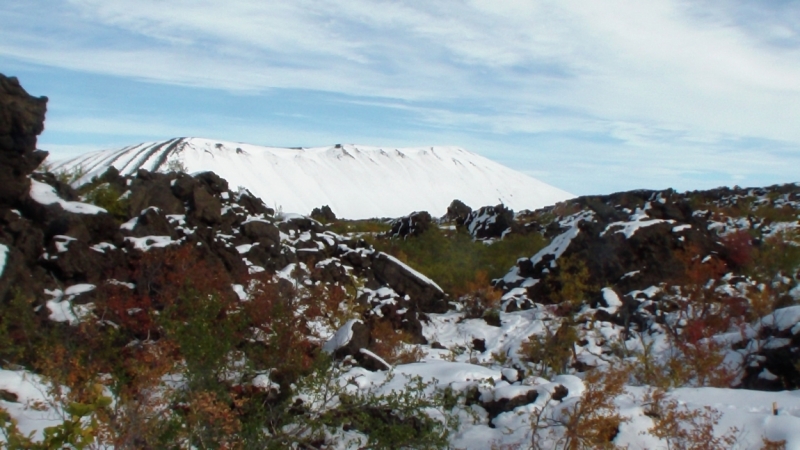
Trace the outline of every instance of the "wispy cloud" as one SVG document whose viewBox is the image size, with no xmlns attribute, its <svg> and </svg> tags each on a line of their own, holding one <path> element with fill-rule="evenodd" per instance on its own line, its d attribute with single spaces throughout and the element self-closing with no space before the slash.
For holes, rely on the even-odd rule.
<svg viewBox="0 0 800 450">
<path fill-rule="evenodd" d="M 796 2 L 764 2 L 756 0 L 608 0 L 559 0 L 400 2 L 384 0 L 340 0 L 275 2 L 192 0 L 72 0 L 0 4 L 0 25 L 4 30 L 0 55 L 51 67 L 117 76 L 160 84 L 201 87 L 249 94 L 285 90 L 328 92 L 350 105 L 395 110 L 409 118 L 402 126 L 422 128 L 408 134 L 457 139 L 462 142 L 499 147 L 525 161 L 525 152 L 541 155 L 551 143 L 569 146 L 558 150 L 563 160 L 602 161 L 592 153 L 602 149 L 605 158 L 622 157 L 613 167 L 661 179 L 721 171 L 732 178 L 779 169 L 771 151 L 780 147 L 781 157 L 800 164 L 800 5 Z M 90 131 L 97 124 L 73 118 L 55 128 Z M 143 129 L 118 119 L 116 128 L 122 134 Z M 165 133 L 176 126 L 163 123 Z M 310 110 L 294 116 L 314 116 Z"/>
</svg>

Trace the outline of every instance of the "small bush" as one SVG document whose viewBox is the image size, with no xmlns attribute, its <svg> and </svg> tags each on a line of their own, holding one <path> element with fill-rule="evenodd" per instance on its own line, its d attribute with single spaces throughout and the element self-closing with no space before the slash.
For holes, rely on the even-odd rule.
<svg viewBox="0 0 800 450">
<path fill-rule="evenodd" d="M 449 444 L 448 437 L 451 429 L 457 426 L 457 419 L 447 411 L 445 405 L 453 400 L 447 397 L 453 392 L 447 391 L 438 391 L 433 394 L 426 393 L 436 381 L 426 382 L 419 377 L 411 377 L 406 380 L 404 389 L 377 395 L 375 391 L 363 392 L 342 396 L 342 406 L 335 412 L 344 416 L 348 426 L 366 433 L 368 437 L 366 448 L 392 450 L 400 448 L 429 449 L 439 449 L 448 448 Z M 444 416 L 444 421 L 433 419 L 426 410 L 436 410 Z"/>
<path fill-rule="evenodd" d="M 800 269 L 800 232 L 794 230 L 777 233 L 765 239 L 757 249 L 751 266 L 747 274 L 759 281 L 766 284 L 772 284 L 779 277 L 795 278 L 791 285 L 786 285 L 784 290 L 791 289 L 797 282 L 796 278 Z"/>
<path fill-rule="evenodd" d="M 546 278 L 545 280 L 549 293 L 549 297 L 550 303 L 558 305 L 558 312 L 562 315 L 570 315 L 578 311 L 586 298 L 589 294 L 598 290 L 590 282 L 590 276 L 586 263 L 576 255 L 559 258 L 555 276 Z"/>
<path fill-rule="evenodd" d="M 181 159 L 172 159 L 167 162 L 165 167 L 168 172 L 172 172 L 187 173 L 188 169 L 187 167 Z"/>
<path fill-rule="evenodd" d="M 302 293 L 297 293 L 302 297 L 300 301 L 305 309 L 303 314 L 309 319 L 316 320 L 324 324 L 328 331 L 339 330 L 348 320 L 361 318 L 367 307 L 357 300 L 358 293 L 363 284 L 358 278 L 351 276 L 349 282 L 343 286 L 337 285 L 327 285 L 322 283 L 309 287 Z"/>
<path fill-rule="evenodd" d="M 739 230 L 726 235 L 722 237 L 721 242 L 727 251 L 727 259 L 737 268 L 745 268 L 751 265 L 753 261 L 755 250 L 753 243 L 753 236 L 747 231 L 743 230 Z"/>
<path fill-rule="evenodd" d="M 129 203 L 127 198 L 123 198 L 121 194 L 114 186 L 107 183 L 103 183 L 91 188 L 83 195 L 84 201 L 106 209 L 110 214 L 119 220 L 126 220 L 128 216 Z"/>
<path fill-rule="evenodd" d="M 370 334 L 371 348 L 375 353 L 390 364 L 403 364 L 420 361 L 426 354 L 418 347 L 409 345 L 412 341 L 411 334 L 407 331 L 397 328 L 388 320 L 374 320 Z"/>
<path fill-rule="evenodd" d="M 499 327 L 499 312 L 500 300 L 502 296 L 502 292 L 491 285 L 486 271 L 480 270 L 476 273 L 474 280 L 467 283 L 466 288 L 469 291 L 458 300 L 464 305 L 465 318 L 485 318 L 489 315 L 488 323 L 491 319 Z"/>
<path fill-rule="evenodd" d="M 38 170 L 41 172 L 54 174 L 58 181 L 71 185 L 85 176 L 86 172 L 85 168 L 81 165 L 74 166 L 70 169 L 62 168 L 54 171 L 52 165 L 46 161 L 39 166 Z"/>
<path fill-rule="evenodd" d="M 46 335 L 45 330 L 41 325 L 41 319 L 35 315 L 32 299 L 27 298 L 16 290 L 4 304 L 0 305 L 3 312 L 0 316 L 0 362 L 14 364 L 29 367 L 35 362 L 38 356 L 37 347 Z"/>
<path fill-rule="evenodd" d="M 566 373 L 570 363 L 575 356 L 575 345 L 578 339 L 576 328 L 565 320 L 554 333 L 546 326 L 544 335 L 534 335 L 529 337 L 527 341 L 521 345 L 520 356 L 524 359 L 535 364 L 538 369 L 537 375 L 544 377 Z"/>
<path fill-rule="evenodd" d="M 500 327 L 502 324 L 499 309 L 495 308 L 491 308 L 493 309 L 488 309 L 483 313 L 482 317 L 487 324 L 493 326 Z"/>
<path fill-rule="evenodd" d="M 105 409 L 111 404 L 111 398 L 98 394 L 93 402 L 87 403 L 72 402 L 64 406 L 65 417 L 62 423 L 43 429 L 43 441 L 33 441 L 33 433 L 27 436 L 23 435 L 17 428 L 17 423 L 4 409 L 0 408 L 0 430 L 9 449 L 55 450 L 64 448 L 79 449 L 91 448 L 102 432 L 101 425 L 98 420 L 97 415 L 98 411 Z"/>
<path fill-rule="evenodd" d="M 726 350 L 709 339 L 692 343 L 685 342 L 679 338 L 671 337 L 669 354 L 657 356 L 652 353 L 652 342 L 644 346 L 644 350 L 634 355 L 635 363 L 632 368 L 632 379 L 636 384 L 654 386 L 664 389 L 669 389 L 677 387 L 696 386 L 729 387 L 735 377 L 735 373 L 730 369 L 722 365 Z"/>
<path fill-rule="evenodd" d="M 584 381 L 586 388 L 580 398 L 572 399 L 562 407 L 557 409 L 538 409 L 531 417 L 531 450 L 553 449 L 574 450 L 588 448 L 596 449 L 609 448 L 618 448 L 612 443 L 619 431 L 620 424 L 629 421 L 621 415 L 614 401 L 616 397 L 623 393 L 625 383 L 628 378 L 628 369 L 624 365 L 617 369 L 606 368 L 606 370 L 595 369 L 587 372 Z"/>
<path fill-rule="evenodd" d="M 725 450 L 733 448 L 736 443 L 738 429 L 734 427 L 722 436 L 715 436 L 714 427 L 719 424 L 720 412 L 708 406 L 697 409 L 691 409 L 684 405 L 679 404 L 677 400 L 669 398 L 664 390 L 654 390 L 646 394 L 645 401 L 648 408 L 645 413 L 655 421 L 653 427 L 649 429 L 648 433 L 666 441 L 669 449 L 682 450 Z"/>
<path fill-rule="evenodd" d="M 560 421 L 565 428 L 565 432 L 560 441 L 563 449 L 574 450 L 585 448 L 614 448 L 613 440 L 619 432 L 619 425 L 629 420 L 622 417 L 613 400 L 624 392 L 624 385 L 628 378 L 628 371 L 623 367 L 621 370 L 592 370 L 587 373 L 584 382 L 586 389 L 579 400 L 567 408 Z"/>
<path fill-rule="evenodd" d="M 786 440 L 774 441 L 769 439 L 763 436 L 762 441 L 762 445 L 761 450 L 786 450 Z"/>
</svg>

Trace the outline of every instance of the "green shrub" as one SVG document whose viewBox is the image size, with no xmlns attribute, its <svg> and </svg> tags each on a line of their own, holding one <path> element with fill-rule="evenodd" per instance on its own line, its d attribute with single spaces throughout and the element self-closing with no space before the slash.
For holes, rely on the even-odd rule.
<svg viewBox="0 0 800 450">
<path fill-rule="evenodd" d="M 159 317 L 158 322 L 164 330 L 163 337 L 176 343 L 186 366 L 186 379 L 191 387 L 214 390 L 220 386 L 219 381 L 224 373 L 232 365 L 226 359 L 235 348 L 247 324 L 243 315 L 232 310 L 231 305 L 223 300 L 219 295 L 194 292 L 189 289 L 180 294 L 178 300 L 163 310 Z"/>
<path fill-rule="evenodd" d="M 88 190 L 83 195 L 84 201 L 106 209 L 110 214 L 119 220 L 126 220 L 128 216 L 129 202 L 127 198 L 123 198 L 120 192 L 114 186 L 107 183 L 103 183 L 98 185 L 89 186 Z"/>
<path fill-rule="evenodd" d="M 557 267 L 555 270 L 555 276 L 546 278 L 545 283 L 550 293 L 549 298 L 551 303 L 559 305 L 559 312 L 565 316 L 578 311 L 588 295 L 598 289 L 590 283 L 590 274 L 585 262 L 576 255 L 571 256 L 559 258 L 557 262 Z"/>
<path fill-rule="evenodd" d="M 500 311 L 495 308 L 491 309 L 487 309 L 482 316 L 486 323 L 493 326 L 500 327 L 501 325 Z"/>
<path fill-rule="evenodd" d="M 77 166 L 70 170 L 64 170 L 57 173 L 57 178 L 61 181 L 71 185 L 75 183 L 85 176 L 86 172 L 83 166 Z"/>
<path fill-rule="evenodd" d="M 443 410 L 446 402 L 452 404 L 454 399 L 448 397 L 453 391 L 444 391 L 431 394 L 425 393 L 434 383 L 424 381 L 419 377 L 409 377 L 402 390 L 397 391 L 393 390 L 386 394 L 377 394 L 373 391 L 360 392 L 353 396 L 342 396 L 342 404 L 335 413 L 346 416 L 350 426 L 368 435 L 368 448 L 377 449 L 396 449 L 400 448 L 431 449 L 448 448 L 449 431 L 457 425 L 455 418 Z M 429 416 L 425 411 L 427 408 L 437 409 L 444 413 L 447 420 L 442 422 Z"/>
<path fill-rule="evenodd" d="M 755 252 L 754 260 L 749 274 L 764 283 L 770 283 L 774 280 L 776 276 L 784 276 L 791 277 L 795 275 L 800 268 L 800 233 L 796 230 L 786 231 L 777 233 L 765 239 Z"/>
<path fill-rule="evenodd" d="M 4 304 L 0 304 L 2 311 L 0 315 L 0 362 L 8 363 L 30 367 L 37 357 L 37 346 L 46 334 L 46 330 L 40 326 L 40 320 L 35 316 L 32 300 L 24 297 L 20 292 L 16 290 Z"/>
<path fill-rule="evenodd" d="M 376 219 L 371 219 L 367 220 L 338 220 L 328 225 L 329 229 L 334 232 L 341 235 L 354 234 L 369 234 L 374 235 L 386 232 L 391 229 L 391 225 L 389 222 Z"/>
<path fill-rule="evenodd" d="M 485 271 L 489 279 L 502 277 L 513 266 L 520 257 L 530 257 L 546 245 L 546 240 L 539 234 L 516 235 L 510 234 L 503 239 L 490 244 L 474 241 L 469 234 L 462 230 L 454 232 L 445 231 L 434 227 L 417 237 L 410 239 L 375 239 L 371 241 L 376 249 L 389 253 L 432 279 L 455 299 L 470 292 L 469 285 L 473 282 L 480 271 Z"/>
</svg>

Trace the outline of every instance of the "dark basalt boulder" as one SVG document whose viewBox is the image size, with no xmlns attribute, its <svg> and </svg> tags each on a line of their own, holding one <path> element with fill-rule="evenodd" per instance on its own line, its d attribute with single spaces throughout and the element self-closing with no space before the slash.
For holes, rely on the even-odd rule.
<svg viewBox="0 0 800 450">
<path fill-rule="evenodd" d="M 211 194 L 218 195 L 228 191 L 229 190 L 227 181 L 216 174 L 212 172 L 203 172 L 193 176 L 193 178 L 206 188 Z"/>
<path fill-rule="evenodd" d="M 71 238 L 67 236 L 56 236 L 51 239 L 46 248 L 47 252 L 44 256 L 43 266 L 54 273 L 58 279 L 71 284 L 80 283 L 90 283 L 99 281 L 104 270 L 100 261 L 101 254 L 90 249 L 85 241 Z"/>
<path fill-rule="evenodd" d="M 300 216 L 292 216 L 278 224 L 279 229 L 285 233 L 289 233 L 292 231 L 301 233 L 308 232 L 316 234 L 324 232 L 324 227 L 317 221 L 311 218 Z"/>
<path fill-rule="evenodd" d="M 194 217 L 209 225 L 218 224 L 221 220 L 221 211 L 222 205 L 219 199 L 208 193 L 204 187 L 198 185 L 193 188 L 189 203 L 190 210 L 189 213 Z"/>
<path fill-rule="evenodd" d="M 260 198 L 256 197 L 246 189 L 242 189 L 236 194 L 237 198 L 235 200 L 238 204 L 246 210 L 249 215 L 256 216 L 260 216 L 265 217 L 270 216 L 274 216 L 275 212 L 274 209 L 267 207 L 265 203 Z"/>
<path fill-rule="evenodd" d="M 174 227 L 166 217 L 162 210 L 156 207 L 152 206 L 141 211 L 136 220 L 132 230 L 122 230 L 125 234 L 136 237 L 155 236 L 168 236 L 174 239 L 178 237 Z"/>
<path fill-rule="evenodd" d="M 170 182 L 170 187 L 173 195 L 183 202 L 188 203 L 194 188 L 199 183 L 192 177 L 184 173 L 178 173 L 172 182 Z"/>
<path fill-rule="evenodd" d="M 328 205 L 325 205 L 320 208 L 314 208 L 311 213 L 310 217 L 322 223 L 329 223 L 333 222 L 337 220 L 336 216 Z"/>
<path fill-rule="evenodd" d="M 211 248 L 211 254 L 209 255 L 209 259 L 216 259 L 221 261 L 226 271 L 230 273 L 234 279 L 240 279 L 248 273 L 247 267 L 240 255 L 236 250 L 218 241 L 212 241 L 207 248 Z"/>
<path fill-rule="evenodd" d="M 0 236 L 5 238 L 3 244 L 14 249 L 19 252 L 25 265 L 34 264 L 39 257 L 44 239 L 44 234 L 41 229 L 35 227 L 31 221 L 10 210 L 0 211 L 0 228 L 3 232 Z"/>
<path fill-rule="evenodd" d="M 444 292 L 429 280 L 422 278 L 407 267 L 399 263 L 393 257 L 381 252 L 375 252 L 371 258 L 372 262 L 371 266 L 373 275 L 381 283 L 389 286 L 401 295 L 407 295 L 411 298 L 416 311 L 428 313 L 444 313 L 448 310 Z"/>
<path fill-rule="evenodd" d="M 340 360 L 349 356 L 353 358 L 360 366 L 372 371 L 383 370 L 388 368 L 370 356 L 362 352 L 361 349 L 368 349 L 370 342 L 370 328 L 365 324 L 361 322 L 356 322 L 351 325 L 352 336 L 349 341 L 343 346 L 335 350 L 333 354 L 334 358 Z"/>
<path fill-rule="evenodd" d="M 262 246 L 266 248 L 271 248 L 280 245 L 280 230 L 272 223 L 255 219 L 254 221 L 245 222 L 240 228 L 243 235 L 254 241 L 258 242 Z"/>
<path fill-rule="evenodd" d="M 396 220 L 391 223 L 391 230 L 382 235 L 394 238 L 404 238 L 419 236 L 430 228 L 432 224 L 432 219 L 429 213 L 425 211 L 415 212 Z"/>
<path fill-rule="evenodd" d="M 317 271 L 316 277 L 323 283 L 346 285 L 351 281 L 346 269 L 341 263 L 335 262 L 329 262 L 327 263 L 320 263 L 316 264 L 315 268 Z"/>
<path fill-rule="evenodd" d="M 800 385 L 800 368 L 797 363 L 800 352 L 800 331 L 794 326 L 779 329 L 773 326 L 763 327 L 757 337 L 761 342 L 758 351 L 749 357 L 740 387 L 757 390 L 776 391 L 795 389 Z M 780 309 L 774 314 L 784 314 Z M 739 344 L 745 346 L 747 342 Z"/>
<path fill-rule="evenodd" d="M 187 211 L 183 202 L 190 199 L 185 200 L 174 194 L 174 185 L 178 183 L 173 174 L 165 174 L 151 173 L 141 169 L 126 189 L 131 191 L 128 197 L 129 207 L 129 215 L 133 216 L 137 216 L 149 207 L 153 207 L 158 208 L 164 215 L 183 214 Z"/>
<path fill-rule="evenodd" d="M 80 201 L 79 194 L 71 185 L 60 180 L 56 176 L 56 175 L 50 172 L 36 172 L 30 174 L 30 178 L 47 184 L 53 187 L 58 196 L 63 199 L 69 201 Z"/>
<path fill-rule="evenodd" d="M 31 97 L 21 86 L 16 78 L 0 75 L 0 181 L 0 206 L 17 207 L 30 190 L 30 180 L 26 177 L 35 170 L 47 156 L 47 152 L 36 150 L 37 136 L 43 131 L 47 97 Z"/>
<path fill-rule="evenodd" d="M 565 386 L 561 385 L 556 385 L 558 386 L 555 386 L 554 390 L 551 396 L 551 399 L 556 401 L 560 401 L 567 397 L 569 395 L 569 391 Z"/>
<path fill-rule="evenodd" d="M 496 239 L 501 238 L 507 233 L 512 231 L 512 227 L 516 227 L 513 211 L 501 204 L 496 206 L 485 206 L 468 214 L 463 224 L 474 239 L 479 240 Z"/>
<path fill-rule="evenodd" d="M 639 190 L 603 196 L 588 196 L 575 199 L 560 206 L 570 214 L 546 224 L 544 234 L 554 240 L 561 239 L 562 234 L 569 233 L 570 225 L 561 222 L 567 217 L 576 222 L 577 232 L 569 238 L 567 248 L 558 248 L 559 258 L 553 253 L 542 253 L 535 263 L 530 258 L 522 258 L 516 262 L 517 281 L 510 283 L 496 279 L 496 285 L 506 291 L 521 284 L 524 279 L 539 279 L 536 284 L 527 288 L 528 298 L 546 303 L 552 292 L 560 287 L 556 281 L 561 271 L 559 259 L 577 260 L 585 264 L 589 274 L 588 284 L 597 288 L 612 287 L 624 293 L 656 286 L 666 281 L 675 280 L 687 272 L 686 261 L 681 252 L 691 249 L 701 254 L 724 258 L 725 252 L 716 233 L 708 229 L 708 219 L 693 214 L 692 210 L 685 198 L 671 190 L 661 191 Z M 638 225 L 632 218 L 637 211 L 646 213 L 645 225 Z M 581 210 L 584 218 L 575 219 Z"/>
<path fill-rule="evenodd" d="M 539 394 L 537 390 L 531 389 L 524 394 L 511 398 L 502 398 L 481 403 L 481 405 L 487 412 L 490 419 L 493 419 L 502 413 L 512 411 L 517 407 L 533 403 L 537 400 Z"/>
<path fill-rule="evenodd" d="M 448 207 L 445 215 L 443 220 L 450 221 L 454 221 L 457 226 L 463 226 L 467 218 L 470 214 L 473 209 L 458 199 L 454 199 Z"/>
</svg>

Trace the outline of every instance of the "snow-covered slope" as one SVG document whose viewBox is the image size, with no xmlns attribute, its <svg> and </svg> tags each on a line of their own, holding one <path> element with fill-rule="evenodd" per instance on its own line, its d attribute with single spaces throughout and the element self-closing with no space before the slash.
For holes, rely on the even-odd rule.
<svg viewBox="0 0 800 450">
<path fill-rule="evenodd" d="M 181 164 L 188 172 L 213 171 L 227 180 L 232 187 L 244 186 L 271 206 L 287 212 L 310 213 L 313 208 L 328 204 L 337 216 L 352 219 L 379 217 L 398 217 L 414 211 L 425 210 L 436 216 L 443 215 L 452 199 L 458 199 L 473 207 L 502 203 L 515 210 L 540 208 L 573 197 L 573 195 L 475 154 L 456 147 L 385 148 L 354 145 L 341 145 L 313 148 L 275 148 L 195 138 L 178 138 L 167 141 L 141 144 L 117 150 L 109 150 L 87 154 L 57 165 L 56 170 L 81 166 L 86 173 L 81 181 L 87 181 L 113 165 L 124 175 L 134 173 L 139 169 L 166 171 Z"/>
</svg>

